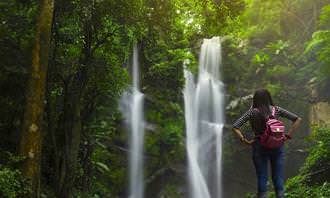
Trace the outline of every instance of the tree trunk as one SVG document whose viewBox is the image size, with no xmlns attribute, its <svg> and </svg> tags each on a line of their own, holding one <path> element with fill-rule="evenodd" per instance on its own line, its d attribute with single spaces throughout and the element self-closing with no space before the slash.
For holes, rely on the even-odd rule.
<svg viewBox="0 0 330 198">
<path fill-rule="evenodd" d="M 78 163 L 78 155 L 80 146 L 82 127 L 82 118 L 81 114 L 82 104 L 82 98 L 84 95 L 84 91 L 87 81 L 87 68 L 91 60 L 91 54 L 92 32 L 90 19 L 85 21 L 84 28 L 84 37 L 85 42 L 81 57 L 79 63 L 79 67 L 77 72 L 69 86 L 68 85 L 67 90 L 65 93 L 64 115 L 63 126 L 64 136 L 65 142 L 63 154 L 61 157 L 62 162 L 61 163 L 59 174 L 58 188 L 57 193 L 59 197 L 63 198 L 67 198 L 72 197 L 72 192 L 76 178 L 76 174 Z"/>
<path fill-rule="evenodd" d="M 41 152 L 42 136 L 41 132 L 44 108 L 45 89 L 48 60 L 48 55 L 50 43 L 52 19 L 53 18 L 54 0 L 40 0 L 39 13 L 37 20 L 35 38 L 32 56 L 32 65 L 29 78 L 28 79 L 26 91 L 26 102 L 19 149 L 20 154 L 27 157 L 22 166 L 22 174 L 31 181 L 31 192 L 30 197 L 40 197 L 40 164 Z"/>
<path fill-rule="evenodd" d="M 82 158 L 82 163 L 83 173 L 84 173 L 82 177 L 82 185 L 84 192 L 89 193 L 90 191 L 91 184 L 92 170 L 92 163 L 91 156 L 93 151 L 93 147 L 91 141 L 90 141 L 88 136 L 87 135 L 84 146 L 84 152 Z"/>
<path fill-rule="evenodd" d="M 60 173 L 61 173 L 60 177 L 59 186 L 59 197 L 63 198 L 67 198 L 72 197 L 72 191 L 77 173 L 78 158 L 78 154 L 80 145 L 81 127 L 81 121 L 80 110 L 81 106 L 79 100 L 80 102 L 80 95 L 74 91 L 71 96 L 69 100 L 70 101 L 67 105 L 67 110 L 64 123 L 65 141 L 64 150 L 62 158 L 62 164 Z"/>
</svg>

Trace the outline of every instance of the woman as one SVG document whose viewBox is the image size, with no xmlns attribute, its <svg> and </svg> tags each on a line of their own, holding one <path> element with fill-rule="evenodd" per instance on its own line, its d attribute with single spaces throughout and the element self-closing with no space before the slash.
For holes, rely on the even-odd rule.
<svg viewBox="0 0 330 198">
<path fill-rule="evenodd" d="M 287 140 L 291 139 L 293 134 L 297 129 L 301 122 L 301 118 L 294 114 L 280 107 L 274 105 L 270 93 L 264 89 L 260 89 L 255 92 L 253 98 L 253 104 L 251 108 L 236 121 L 233 123 L 233 131 L 239 138 L 241 142 L 248 145 L 252 145 L 253 161 L 256 170 L 258 191 L 258 198 L 267 198 L 267 173 L 268 161 L 271 165 L 272 180 L 277 198 L 284 198 L 284 177 L 283 173 L 284 159 L 284 150 L 283 146 L 276 148 L 266 148 L 260 144 L 259 136 L 265 131 L 267 119 L 273 113 L 275 118 L 284 117 L 292 121 L 293 123 L 287 132 L 284 139 Z M 244 137 L 240 127 L 249 120 L 255 136 L 254 140 L 248 140 Z"/>
</svg>

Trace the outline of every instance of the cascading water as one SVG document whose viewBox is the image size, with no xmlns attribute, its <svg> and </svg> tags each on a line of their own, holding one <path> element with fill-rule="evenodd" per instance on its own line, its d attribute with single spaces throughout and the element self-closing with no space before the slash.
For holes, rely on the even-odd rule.
<svg viewBox="0 0 330 198">
<path fill-rule="evenodd" d="M 222 134 L 224 122 L 224 88 L 223 84 L 220 80 L 219 68 L 221 65 L 221 44 L 219 36 L 211 39 L 204 39 L 201 49 L 199 60 L 199 71 L 197 84 L 195 84 L 193 76 L 185 67 L 184 73 L 186 82 L 184 92 L 186 131 L 186 146 L 188 158 L 188 171 L 190 190 L 190 197 L 195 198 L 222 198 Z"/>
<path fill-rule="evenodd" d="M 121 111 L 125 118 L 130 132 L 129 137 L 129 198 L 143 198 L 144 196 L 143 166 L 143 155 L 144 133 L 144 117 L 143 113 L 144 95 L 140 92 L 139 87 L 139 71 L 138 54 L 138 50 L 136 46 L 134 46 L 133 53 L 133 61 L 132 68 L 133 84 L 132 88 L 124 93 L 121 99 L 121 103 L 120 107 Z"/>
</svg>

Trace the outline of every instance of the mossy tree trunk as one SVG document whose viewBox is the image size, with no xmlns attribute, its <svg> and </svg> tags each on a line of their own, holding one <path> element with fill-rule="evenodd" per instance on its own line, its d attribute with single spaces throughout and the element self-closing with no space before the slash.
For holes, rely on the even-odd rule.
<svg viewBox="0 0 330 198">
<path fill-rule="evenodd" d="M 37 19 L 35 39 L 33 47 L 32 58 L 32 65 L 29 78 L 28 79 L 26 91 L 26 103 L 22 128 L 19 152 L 22 155 L 27 157 L 22 166 L 22 174 L 31 181 L 31 192 L 30 197 L 40 197 L 40 161 L 41 157 L 42 133 L 42 124 L 44 108 L 46 78 L 48 63 L 48 55 L 50 44 L 51 30 L 54 5 L 54 0 L 40 0 L 39 10 L 39 14 Z"/>
</svg>

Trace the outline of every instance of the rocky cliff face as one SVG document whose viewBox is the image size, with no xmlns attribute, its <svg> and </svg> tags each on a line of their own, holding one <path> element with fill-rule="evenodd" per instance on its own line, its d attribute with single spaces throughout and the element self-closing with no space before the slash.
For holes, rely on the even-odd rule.
<svg viewBox="0 0 330 198">
<path fill-rule="evenodd" d="M 323 127 L 330 127 L 330 95 L 328 95 L 330 87 L 330 83 L 328 86 L 324 86 L 321 88 L 319 84 L 314 83 L 312 78 L 310 81 L 311 83 L 308 84 L 308 88 L 311 98 L 312 103 L 310 107 L 309 116 L 309 123 Z"/>
<path fill-rule="evenodd" d="M 319 102 L 311 105 L 310 116 L 310 120 L 311 124 L 315 124 L 317 125 L 326 127 L 330 127 L 330 104 L 326 102 Z"/>
</svg>

